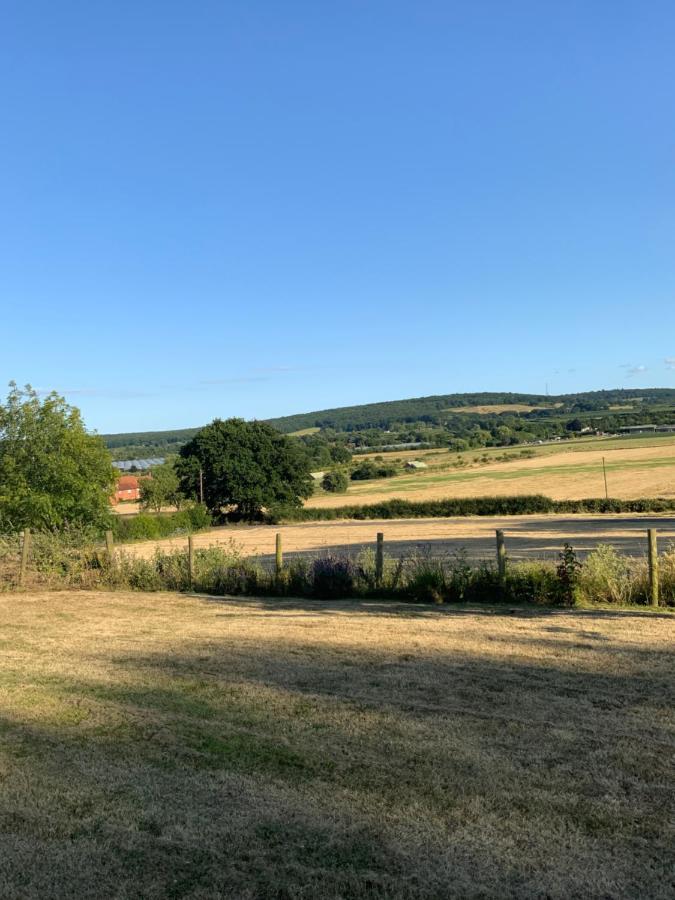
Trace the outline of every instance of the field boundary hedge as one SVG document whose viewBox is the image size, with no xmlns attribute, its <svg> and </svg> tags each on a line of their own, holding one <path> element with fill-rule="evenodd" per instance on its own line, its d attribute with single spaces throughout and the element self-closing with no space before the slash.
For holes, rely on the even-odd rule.
<svg viewBox="0 0 675 900">
<path fill-rule="evenodd" d="M 307 508 L 273 513 L 268 517 L 271 523 L 288 522 L 327 521 L 339 519 L 366 520 L 370 519 L 433 518 L 472 516 L 502 516 L 532 514 L 578 513 L 651 513 L 675 511 L 675 498 L 643 498 L 635 500 L 624 500 L 612 498 L 588 498 L 576 500 L 556 500 L 540 494 L 495 497 L 449 498 L 440 500 L 416 501 L 394 499 L 373 504 L 359 505 L 353 504 L 330 508 Z"/>
<path fill-rule="evenodd" d="M 115 516 L 112 523 L 112 529 L 115 540 L 121 543 L 146 540 L 154 540 L 176 536 L 182 534 L 188 534 L 205 529 L 211 526 L 212 520 L 208 511 L 204 506 L 197 504 L 173 513 L 162 513 L 158 514 L 144 513 L 126 516 Z"/>
</svg>

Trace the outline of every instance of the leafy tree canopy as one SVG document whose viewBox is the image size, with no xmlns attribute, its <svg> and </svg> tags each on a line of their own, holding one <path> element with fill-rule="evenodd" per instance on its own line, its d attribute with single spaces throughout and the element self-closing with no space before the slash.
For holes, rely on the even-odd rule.
<svg viewBox="0 0 675 900">
<path fill-rule="evenodd" d="M 116 478 L 110 455 L 101 438 L 86 431 L 78 409 L 67 404 L 63 398 L 52 392 L 42 400 L 30 386 L 21 389 L 12 381 L 5 405 L 0 402 L 0 530 L 14 531 L 27 527 L 38 529 L 57 529 L 69 525 L 102 525 L 109 517 L 109 502 Z"/>
<path fill-rule="evenodd" d="M 183 498 L 180 492 L 178 475 L 174 465 L 170 461 L 153 468 L 150 476 L 140 479 L 140 487 L 141 503 L 144 508 L 160 512 L 163 506 L 175 506 L 179 510 Z"/>
<path fill-rule="evenodd" d="M 247 422 L 241 419 L 232 418 L 225 421 L 218 419 L 201 429 L 181 450 L 177 465 L 183 493 L 196 499 L 200 498 L 200 472 L 203 486 L 203 500 L 211 512 L 217 515 L 223 510 L 233 510 L 244 519 L 257 519 L 264 508 L 279 507 L 300 507 L 303 498 L 311 496 L 312 488 L 308 458 L 301 445 L 262 422 Z"/>
<path fill-rule="evenodd" d="M 340 469 L 336 469 L 325 474 L 322 480 L 322 486 L 324 490 L 328 492 L 339 493 L 345 492 L 348 487 L 348 479 L 346 473 Z"/>
</svg>

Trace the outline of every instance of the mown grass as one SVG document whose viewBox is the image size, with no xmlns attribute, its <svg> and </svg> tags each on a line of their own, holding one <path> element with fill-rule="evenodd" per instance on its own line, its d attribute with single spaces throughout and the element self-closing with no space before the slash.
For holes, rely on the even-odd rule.
<svg viewBox="0 0 675 900">
<path fill-rule="evenodd" d="M 673 618 L 656 615 L 511 610 L 510 614 L 414 608 L 393 604 L 300 603 L 295 601 L 219 601 L 166 594 L 63 593 L 0 596 L 0 640 L 4 641 L 0 689 L 0 897 L 410 898 L 469 897 L 672 896 L 673 862 Z"/>
</svg>

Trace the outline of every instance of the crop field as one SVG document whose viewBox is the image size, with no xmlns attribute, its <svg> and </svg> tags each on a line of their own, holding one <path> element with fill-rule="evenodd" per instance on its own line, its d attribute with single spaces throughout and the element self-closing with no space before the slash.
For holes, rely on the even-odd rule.
<svg viewBox="0 0 675 900">
<path fill-rule="evenodd" d="M 508 557 L 513 560 L 542 559 L 556 560 L 565 541 L 569 542 L 581 558 L 600 544 L 610 544 L 621 554 L 640 557 L 646 555 L 646 532 L 649 527 L 658 528 L 661 549 L 675 544 L 675 517 L 666 515 L 599 514 L 595 515 L 540 515 L 370 520 L 341 520 L 279 525 L 243 525 L 218 527 L 194 536 L 195 548 L 202 549 L 213 546 L 230 546 L 243 556 L 253 556 L 271 561 L 274 553 L 276 533 L 281 534 L 285 554 L 312 556 L 332 552 L 353 556 L 365 548 L 374 548 L 377 532 L 385 534 L 385 553 L 394 558 L 423 554 L 439 557 L 462 551 L 471 559 L 495 559 L 495 529 L 505 530 Z M 186 549 L 187 539 L 182 536 L 123 545 L 119 552 L 146 558 L 152 557 L 156 550 Z"/>
<path fill-rule="evenodd" d="M 0 779 L 0 894 L 3 898 L 142 897 L 334 898 L 543 897 L 671 897 L 674 861 L 674 617 L 644 613 L 510 610 L 499 613 L 380 604 L 233 601 L 164 594 L 62 592 L 0 596 Z"/>
<path fill-rule="evenodd" d="M 494 413 L 498 414 L 512 412 L 510 413 L 530 412 L 543 409 L 549 409 L 561 406 L 560 402 L 551 406 L 540 406 L 521 403 L 507 403 L 505 404 L 489 404 L 469 406 L 449 407 L 442 412 L 483 414 L 489 414 Z"/>
<path fill-rule="evenodd" d="M 495 496 L 542 493 L 555 499 L 574 499 L 605 496 L 602 460 L 605 456 L 609 495 L 616 498 L 675 497 L 675 437 L 671 435 L 664 438 L 581 441 L 568 445 L 556 444 L 537 447 L 534 459 L 517 458 L 518 449 L 487 452 L 471 451 L 460 455 L 465 464 L 461 467 L 453 466 L 458 456 L 443 450 L 433 450 L 387 455 L 386 459 L 421 459 L 428 465 L 427 469 L 371 481 L 351 482 L 346 494 L 317 493 L 306 504 L 311 507 L 333 507 L 351 503 L 370 503 L 395 498 L 429 500 L 447 497 Z M 495 457 L 507 452 L 514 457 L 508 461 L 496 461 Z M 487 462 L 474 462 L 475 457 L 487 456 Z"/>
</svg>

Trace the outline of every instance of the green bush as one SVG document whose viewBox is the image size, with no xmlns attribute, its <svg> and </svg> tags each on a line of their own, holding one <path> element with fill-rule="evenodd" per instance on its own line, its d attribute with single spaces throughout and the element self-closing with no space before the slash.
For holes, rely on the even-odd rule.
<svg viewBox="0 0 675 900">
<path fill-rule="evenodd" d="M 278 507 L 268 511 L 267 521 L 274 523 L 285 521 L 316 521 L 340 519 L 352 519 L 356 520 L 472 516 L 497 516 L 562 513 L 615 513 L 666 512 L 675 510 L 675 499 L 661 498 L 626 500 L 595 498 L 567 501 L 556 501 L 543 495 L 517 495 L 498 497 L 449 498 L 429 501 L 413 501 L 401 499 L 394 499 L 375 504 L 359 505 L 354 504 L 331 508 L 311 508 L 293 509 Z"/>
<path fill-rule="evenodd" d="M 405 575 L 405 592 L 409 599 L 418 602 L 427 602 L 442 603 L 446 598 L 447 590 L 445 566 L 441 560 L 426 556 L 421 556 L 411 560 L 406 568 Z"/>
<path fill-rule="evenodd" d="M 211 524 L 211 517 L 205 506 L 198 504 L 194 504 L 186 507 L 178 512 L 163 514 L 152 514 L 144 513 L 134 516 L 115 516 L 113 521 L 112 528 L 115 540 L 122 543 L 143 540 L 155 540 L 182 534 L 188 534 L 208 528 Z"/>
<path fill-rule="evenodd" d="M 344 471 L 338 469 L 326 473 L 323 478 L 321 484 L 322 488 L 327 492 L 342 493 L 346 491 L 348 487 L 348 478 Z"/>
<path fill-rule="evenodd" d="M 635 567 L 626 557 L 621 557 L 611 545 L 600 545 L 588 555 L 581 568 L 579 579 L 579 589 L 582 599 L 591 602 L 606 602 L 626 605 L 636 599 L 636 588 Z"/>
<path fill-rule="evenodd" d="M 398 471 L 396 467 L 390 464 L 377 463 L 372 460 L 364 460 L 352 471 L 350 476 L 351 480 L 367 480 L 391 477 L 395 476 Z"/>
</svg>

